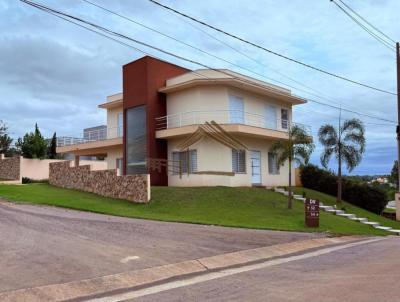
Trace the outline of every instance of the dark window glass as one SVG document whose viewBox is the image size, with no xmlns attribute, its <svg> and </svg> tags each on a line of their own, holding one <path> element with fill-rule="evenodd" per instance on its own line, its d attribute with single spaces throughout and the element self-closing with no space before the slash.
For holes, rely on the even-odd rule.
<svg viewBox="0 0 400 302">
<path fill-rule="evenodd" d="M 127 109 L 126 114 L 126 174 L 130 175 L 135 174 L 147 174 L 146 161 L 146 106 L 139 106 L 133 108 Z"/>
<path fill-rule="evenodd" d="M 281 125 L 282 129 L 288 129 L 288 110 L 286 109 L 281 109 Z"/>
<path fill-rule="evenodd" d="M 268 155 L 268 168 L 269 174 L 274 175 L 278 175 L 279 173 L 279 168 L 277 154 L 269 152 Z"/>
<path fill-rule="evenodd" d="M 193 174 L 193 173 L 197 172 L 197 150 L 188 150 L 190 151 L 174 152 L 172 153 L 173 167 L 173 172 L 172 170 L 173 175 L 177 175 L 180 171 L 183 175 L 184 174 L 188 173 L 188 167 L 189 169 L 189 174 Z"/>
<path fill-rule="evenodd" d="M 245 150 L 236 150 L 232 149 L 232 171 L 236 173 L 246 173 L 246 165 L 245 154 Z"/>
</svg>

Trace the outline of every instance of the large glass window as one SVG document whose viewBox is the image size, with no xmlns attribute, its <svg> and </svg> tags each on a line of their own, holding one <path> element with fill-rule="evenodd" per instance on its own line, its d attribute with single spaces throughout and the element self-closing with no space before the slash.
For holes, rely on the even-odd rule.
<svg viewBox="0 0 400 302">
<path fill-rule="evenodd" d="M 246 169 L 245 150 L 236 150 L 232 149 L 232 172 L 239 173 L 246 173 Z"/>
<path fill-rule="evenodd" d="M 176 175 L 181 173 L 182 174 L 187 174 L 189 170 L 190 175 L 196 172 L 197 172 L 197 150 L 188 150 L 190 151 L 174 152 L 172 153 L 173 167 L 173 174 Z"/>
<path fill-rule="evenodd" d="M 134 108 L 127 109 L 126 114 L 126 174 L 130 175 L 135 174 L 143 174 L 147 173 L 146 162 L 146 108 L 143 104 L 143 106 L 134 107 Z"/>
<path fill-rule="evenodd" d="M 279 167 L 277 159 L 277 155 L 278 154 L 269 152 L 268 155 L 268 170 L 270 175 L 278 175 L 279 173 Z"/>
</svg>

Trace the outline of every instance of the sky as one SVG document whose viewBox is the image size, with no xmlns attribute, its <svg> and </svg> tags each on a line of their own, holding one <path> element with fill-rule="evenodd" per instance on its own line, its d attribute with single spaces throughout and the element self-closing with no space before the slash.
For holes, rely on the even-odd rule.
<svg viewBox="0 0 400 302">
<path fill-rule="evenodd" d="M 82 136 L 82 129 L 106 123 L 106 112 L 96 106 L 105 102 L 107 96 L 122 91 L 122 65 L 142 57 L 143 53 L 116 43 L 45 13 L 16 0 L 0 0 L 0 119 L 8 125 L 11 136 L 17 138 L 31 130 L 37 122 L 43 134 L 48 137 L 55 132 L 61 136 Z M 396 73 L 395 54 L 377 42 L 347 17 L 328 0 L 258 0 L 250 1 L 228 0 L 215 1 L 211 0 L 196 1 L 190 0 L 159 0 L 161 2 L 218 27 L 285 55 L 358 81 L 390 91 L 396 92 Z M 396 97 L 348 83 L 319 73 L 267 53 L 184 19 L 153 4 L 147 0 L 95 0 L 91 1 L 233 63 L 235 66 L 195 50 L 121 18 L 103 11 L 81 0 L 39 0 L 43 4 L 77 16 L 179 55 L 199 61 L 214 68 L 227 68 L 272 83 L 279 81 L 294 87 L 290 88 L 294 94 L 392 120 L 397 121 Z M 342 111 L 342 119 L 359 118 L 365 123 L 367 144 L 363 160 L 351 174 L 389 174 L 397 154 L 395 125 Z M 400 9 L 400 0 L 347 0 L 346 3 L 396 41 L 400 38 L 400 26 L 397 13 Z M 327 123 L 337 125 L 339 110 L 309 102 L 294 108 L 294 122 L 310 125 L 317 145 L 310 162 L 318 164 L 322 148 L 319 144 L 316 135 L 320 126 Z M 191 69 L 202 68 L 148 48 L 130 43 L 146 53 Z M 323 99 L 307 93 L 308 89 L 300 86 L 289 78 L 313 88 Z M 335 160 L 329 166 L 335 170 Z M 231 49 L 245 53 L 247 57 Z M 209 35 L 224 42 L 224 45 Z"/>
</svg>

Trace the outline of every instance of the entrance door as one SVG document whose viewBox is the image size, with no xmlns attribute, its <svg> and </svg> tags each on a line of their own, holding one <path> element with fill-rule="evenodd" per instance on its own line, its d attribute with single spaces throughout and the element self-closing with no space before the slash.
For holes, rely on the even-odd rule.
<svg viewBox="0 0 400 302">
<path fill-rule="evenodd" d="M 255 185 L 260 185 L 261 183 L 261 156 L 260 151 L 251 151 L 251 164 L 252 180 L 252 184 Z"/>
</svg>

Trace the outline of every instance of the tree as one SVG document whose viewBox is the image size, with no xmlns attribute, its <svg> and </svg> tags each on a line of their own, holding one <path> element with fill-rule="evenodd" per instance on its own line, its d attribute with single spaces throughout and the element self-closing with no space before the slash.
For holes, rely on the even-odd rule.
<svg viewBox="0 0 400 302">
<path fill-rule="evenodd" d="M 56 159 L 57 157 L 56 146 L 57 148 L 57 139 L 56 132 L 54 132 L 54 133 L 48 147 L 47 156 L 50 159 Z"/>
<path fill-rule="evenodd" d="M 38 158 L 42 159 L 46 157 L 47 153 L 47 143 L 41 134 L 37 124 L 35 124 L 35 132 L 26 133 L 22 140 L 20 137 L 17 141 L 16 145 L 19 150 L 24 157 L 29 158 Z"/>
<path fill-rule="evenodd" d="M 272 146 L 270 151 L 277 155 L 277 163 L 278 167 L 283 165 L 288 161 L 289 175 L 288 198 L 288 208 L 291 209 L 292 207 L 292 165 L 293 161 L 299 164 L 299 165 L 308 163 L 310 156 L 314 149 L 314 145 L 312 141 L 312 137 L 308 135 L 302 126 L 295 125 L 289 129 L 289 139 L 285 141 L 281 140 L 275 142 Z"/>
<path fill-rule="evenodd" d="M 13 141 L 11 137 L 9 137 L 7 132 L 8 128 L 6 124 L 1 120 L 0 121 L 0 154 L 2 153 L 6 154 L 9 152 L 12 141 Z"/>
<path fill-rule="evenodd" d="M 342 125 L 339 119 L 339 128 L 337 129 L 333 126 L 328 124 L 321 126 L 318 133 L 319 141 L 323 145 L 324 149 L 321 155 L 321 163 L 326 169 L 331 158 L 334 154 L 338 163 L 338 168 L 337 199 L 337 203 L 341 203 L 342 195 L 342 163 L 345 163 L 349 172 L 351 172 L 361 162 L 363 154 L 365 150 L 365 135 L 364 137 L 365 130 L 362 121 L 358 119 L 354 119 L 346 120 Z"/>
<path fill-rule="evenodd" d="M 398 189 L 398 176 L 399 178 L 398 171 L 398 161 L 396 160 L 393 165 L 390 176 L 389 177 L 390 182 L 396 186 Z"/>
</svg>

